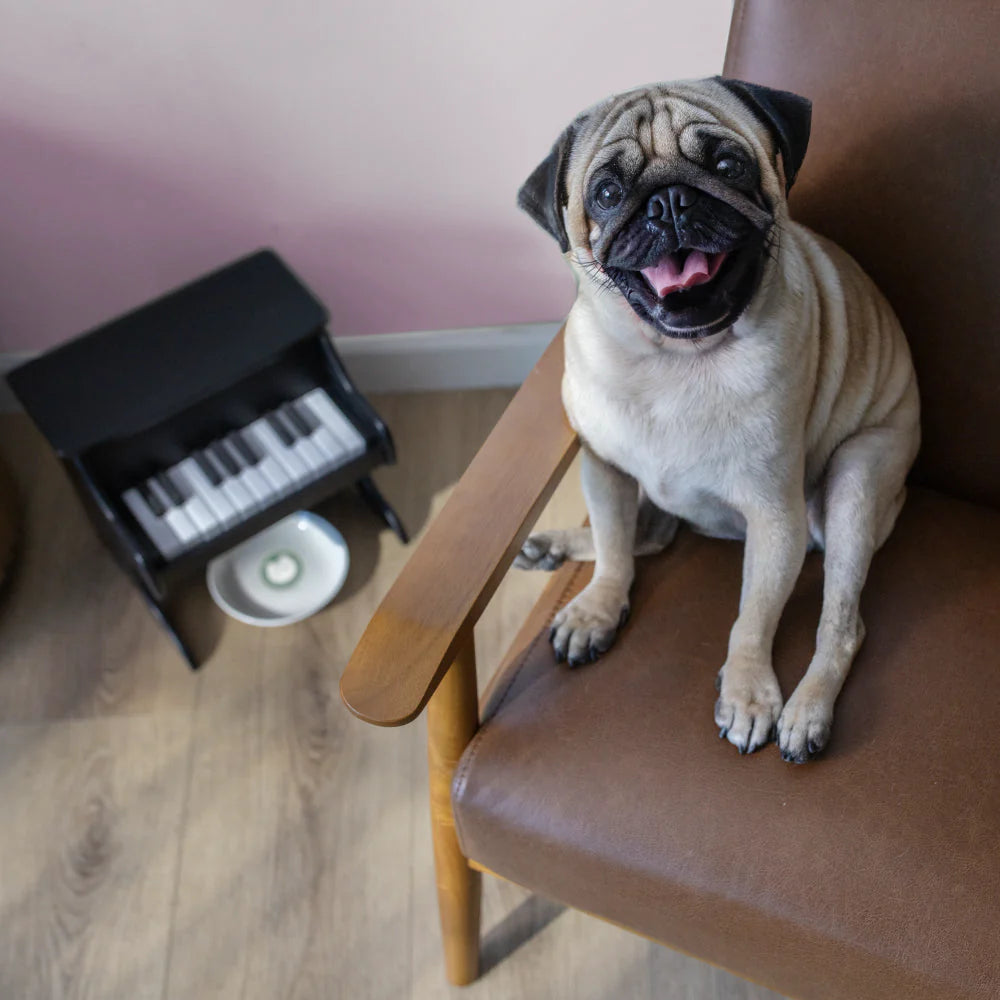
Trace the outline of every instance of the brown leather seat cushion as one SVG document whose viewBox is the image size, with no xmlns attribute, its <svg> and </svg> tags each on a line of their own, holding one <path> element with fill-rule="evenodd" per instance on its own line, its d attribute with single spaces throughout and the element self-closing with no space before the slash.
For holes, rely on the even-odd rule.
<svg viewBox="0 0 1000 1000">
<path fill-rule="evenodd" d="M 738 602 L 742 546 L 683 533 L 665 555 L 640 561 L 630 622 L 613 650 L 597 663 L 574 671 L 554 663 L 544 628 L 555 607 L 586 583 L 590 569 L 572 565 L 560 571 L 520 637 L 483 710 L 488 719 L 462 759 L 452 790 L 460 839 L 467 855 L 506 878 L 724 966 L 802 1000 L 1000 997 L 1000 682 L 1000 513 L 928 492 L 914 492 L 871 571 L 862 606 L 869 634 L 839 701 L 833 739 L 825 757 L 804 767 L 783 763 L 773 745 L 748 758 L 718 739 L 712 719 L 715 674 L 722 662 Z M 822 578 L 820 557 L 811 555 L 780 626 L 774 659 L 786 698 L 809 662 L 818 618 Z"/>
</svg>

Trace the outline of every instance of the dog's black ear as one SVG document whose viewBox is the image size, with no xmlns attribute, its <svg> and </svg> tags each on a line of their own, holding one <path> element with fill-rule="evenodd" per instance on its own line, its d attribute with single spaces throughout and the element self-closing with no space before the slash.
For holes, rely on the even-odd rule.
<svg viewBox="0 0 1000 1000">
<path fill-rule="evenodd" d="M 568 200 L 565 179 L 566 168 L 574 141 L 588 115 L 578 117 L 567 127 L 554 144 L 548 156 L 539 164 L 520 188 L 517 199 L 519 207 L 529 214 L 535 222 L 556 239 L 563 253 L 569 249 L 569 240 L 563 220 L 563 210 Z"/>
<path fill-rule="evenodd" d="M 810 133 L 812 103 L 808 100 L 794 93 L 733 79 L 717 77 L 718 82 L 740 98 L 770 130 L 781 154 L 786 180 L 786 193 L 791 187 L 804 159 Z"/>
</svg>

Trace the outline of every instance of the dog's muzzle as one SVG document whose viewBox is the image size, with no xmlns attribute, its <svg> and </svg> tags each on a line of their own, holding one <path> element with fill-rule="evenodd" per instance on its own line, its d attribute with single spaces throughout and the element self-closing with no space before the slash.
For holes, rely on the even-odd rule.
<svg viewBox="0 0 1000 1000">
<path fill-rule="evenodd" d="M 774 218 L 749 197 L 704 176 L 689 179 L 673 177 L 651 187 L 616 233 L 608 233 L 603 268 L 638 315 L 669 337 L 689 339 L 710 335 L 733 323 L 745 309 L 755 289 L 760 270 L 759 265 Z"/>
</svg>

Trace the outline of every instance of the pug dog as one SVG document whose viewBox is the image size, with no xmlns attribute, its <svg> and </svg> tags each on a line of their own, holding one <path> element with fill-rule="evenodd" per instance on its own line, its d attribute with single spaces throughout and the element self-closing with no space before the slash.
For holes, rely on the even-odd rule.
<svg viewBox="0 0 1000 1000">
<path fill-rule="evenodd" d="M 803 162 L 810 130 L 811 103 L 799 95 L 718 77 L 643 87 L 605 100 L 576 117 L 521 188 L 518 204 L 557 241 L 578 282 L 578 294 L 566 321 L 562 403 L 583 444 L 582 483 L 591 526 L 530 535 L 515 562 L 521 567 L 551 569 L 566 560 L 595 560 L 593 579 L 554 619 L 551 638 L 556 658 L 575 665 L 594 660 L 610 647 L 628 615 L 635 556 L 662 551 L 682 521 L 708 536 L 745 540 L 741 600 L 717 684 L 714 716 L 722 737 L 747 754 L 776 739 L 784 760 L 802 763 L 823 751 L 829 739 L 835 702 L 865 634 L 858 602 L 873 554 L 887 539 L 905 498 L 905 479 L 919 447 L 919 399 L 910 354 L 897 317 L 873 283 L 846 251 L 789 218 L 786 196 Z M 776 627 L 810 545 L 824 550 L 824 593 L 814 656 L 785 705 L 771 662 Z"/>
</svg>

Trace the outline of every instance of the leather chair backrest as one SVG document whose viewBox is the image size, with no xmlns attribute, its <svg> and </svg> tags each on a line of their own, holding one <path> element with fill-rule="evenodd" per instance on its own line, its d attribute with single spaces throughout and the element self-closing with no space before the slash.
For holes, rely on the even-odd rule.
<svg viewBox="0 0 1000 1000">
<path fill-rule="evenodd" d="M 862 264 L 896 308 L 913 353 L 921 392 L 923 443 L 913 480 L 965 498 L 1000 506 L 1000 0 L 736 0 L 724 74 L 796 92 L 814 101 L 811 143 L 790 200 L 793 217 L 840 243 Z"/>
</svg>

